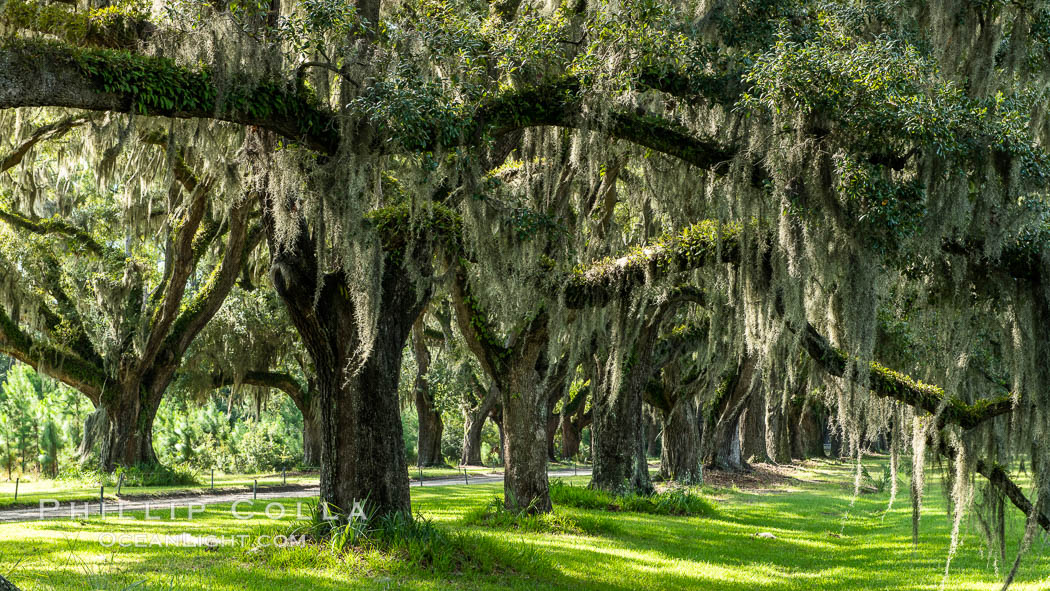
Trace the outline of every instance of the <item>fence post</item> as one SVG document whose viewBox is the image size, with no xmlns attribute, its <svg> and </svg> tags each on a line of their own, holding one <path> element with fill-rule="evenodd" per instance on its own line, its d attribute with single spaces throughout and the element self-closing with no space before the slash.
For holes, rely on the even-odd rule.
<svg viewBox="0 0 1050 591">
<path fill-rule="evenodd" d="M 420 466 L 418 467 L 419 475 L 419 481 L 421 488 L 423 485 L 423 476 L 422 467 Z"/>
<path fill-rule="evenodd" d="M 120 496 L 123 480 L 124 482 L 125 475 L 122 471 L 121 473 L 118 480 L 118 482 L 116 496 Z"/>
<path fill-rule="evenodd" d="M 99 504 L 100 510 L 100 515 L 103 520 L 105 516 L 104 501 L 104 485 L 100 485 L 100 490 Z"/>
<path fill-rule="evenodd" d="M 211 490 L 214 491 L 214 468 L 212 468 L 211 471 Z"/>
<path fill-rule="evenodd" d="M 259 480 L 255 479 L 253 485 L 253 501 L 257 500 L 257 491 L 258 481 Z"/>
<path fill-rule="evenodd" d="M 20 477 L 16 477 L 16 484 L 15 491 L 14 500 L 17 501 L 19 487 Z"/>
<path fill-rule="evenodd" d="M 469 481 L 467 473 L 467 469 L 464 467 L 463 469 L 465 484 L 469 485 Z"/>
<path fill-rule="evenodd" d="M 286 475 L 286 467 L 282 467 L 282 484 L 285 485 L 287 484 Z"/>
</svg>

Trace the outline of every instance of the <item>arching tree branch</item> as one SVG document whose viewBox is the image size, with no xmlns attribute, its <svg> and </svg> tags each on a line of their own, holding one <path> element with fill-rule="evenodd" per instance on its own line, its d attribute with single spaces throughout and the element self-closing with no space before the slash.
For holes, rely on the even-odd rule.
<svg viewBox="0 0 1050 591">
<path fill-rule="evenodd" d="M 107 383 L 107 377 L 102 369 L 76 356 L 65 352 L 51 345 L 37 342 L 17 325 L 1 307 L 0 310 L 0 352 L 8 355 L 28 365 L 39 372 L 52 377 L 82 392 L 97 406 Z"/>
</svg>

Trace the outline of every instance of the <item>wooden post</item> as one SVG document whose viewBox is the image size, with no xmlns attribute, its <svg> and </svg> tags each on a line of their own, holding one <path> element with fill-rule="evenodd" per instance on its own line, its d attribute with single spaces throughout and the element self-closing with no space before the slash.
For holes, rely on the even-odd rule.
<svg viewBox="0 0 1050 591">
<path fill-rule="evenodd" d="M 211 471 L 211 488 L 213 492 L 214 490 L 214 468 L 212 468 Z"/>
<path fill-rule="evenodd" d="M 125 475 L 122 471 L 119 477 L 116 494 L 119 498 L 120 495 L 123 481 L 124 481 Z"/>
<path fill-rule="evenodd" d="M 423 478 L 422 467 L 420 467 L 418 468 L 419 472 L 419 483 L 422 488 L 423 485 Z"/>
<path fill-rule="evenodd" d="M 464 467 L 463 469 L 465 484 L 469 485 L 469 482 L 467 473 L 467 469 Z"/>
<path fill-rule="evenodd" d="M 255 479 L 253 485 L 253 501 L 257 500 L 257 487 L 258 483 L 257 479 Z"/>
<path fill-rule="evenodd" d="M 282 484 L 285 485 L 287 484 L 286 475 L 286 468 L 282 466 Z"/>
<path fill-rule="evenodd" d="M 17 501 L 18 495 L 20 477 L 16 477 L 16 485 L 15 489 L 14 500 Z"/>
<path fill-rule="evenodd" d="M 104 499 L 104 485 L 100 485 L 100 495 L 99 499 L 100 513 L 100 517 L 105 518 Z"/>
</svg>

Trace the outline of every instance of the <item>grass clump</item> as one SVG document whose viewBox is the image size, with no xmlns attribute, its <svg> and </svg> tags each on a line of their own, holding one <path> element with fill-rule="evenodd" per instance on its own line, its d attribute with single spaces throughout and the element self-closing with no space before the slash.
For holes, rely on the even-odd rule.
<svg viewBox="0 0 1050 591">
<path fill-rule="evenodd" d="M 483 526 L 517 530 L 530 533 L 546 533 L 575 535 L 605 533 L 614 533 L 617 528 L 607 520 L 590 516 L 570 515 L 556 510 L 548 513 L 533 513 L 528 508 L 521 510 L 512 510 L 507 507 L 503 498 L 498 496 L 491 499 L 487 505 L 467 512 L 463 518 L 463 524 L 469 526 Z"/>
<path fill-rule="evenodd" d="M 423 516 L 402 512 L 380 515 L 371 514 L 363 518 L 333 514 L 326 520 L 321 509 L 314 507 L 309 521 L 297 525 L 290 534 L 290 538 L 303 540 L 324 548 L 337 555 L 355 554 L 365 556 L 381 555 L 387 562 L 394 561 L 406 563 L 423 569 L 443 573 L 459 572 L 465 570 L 480 570 L 490 566 L 489 561 L 467 552 L 470 545 L 463 540 L 463 536 L 449 533 L 436 526 L 431 520 Z"/>
<path fill-rule="evenodd" d="M 713 516 L 715 512 L 714 505 L 695 491 L 684 487 L 674 487 L 649 496 L 633 494 L 627 495 L 619 495 L 601 490 L 575 486 L 560 480 L 555 480 L 551 482 L 550 493 L 552 502 L 559 505 L 586 509 L 619 512 L 632 512 L 668 516 Z"/>
</svg>

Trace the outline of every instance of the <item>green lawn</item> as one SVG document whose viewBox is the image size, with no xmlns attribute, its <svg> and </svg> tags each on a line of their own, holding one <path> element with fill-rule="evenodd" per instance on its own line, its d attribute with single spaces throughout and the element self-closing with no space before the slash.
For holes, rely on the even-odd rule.
<svg viewBox="0 0 1050 591">
<path fill-rule="evenodd" d="M 306 589 L 619 589 L 633 591 L 653 589 L 939 589 L 950 542 L 942 495 L 936 487 L 928 490 L 919 548 L 911 548 L 909 503 L 905 496 L 884 516 L 888 493 L 863 494 L 850 508 L 849 466 L 821 461 L 797 472 L 809 482 L 760 491 L 704 490 L 717 504 L 717 516 L 705 518 L 661 517 L 631 513 L 613 513 L 556 507 L 559 516 L 583 529 L 567 535 L 463 525 L 464 515 L 488 504 L 501 490 L 501 484 L 413 489 L 414 508 L 478 555 L 474 565 L 455 572 L 433 572 L 372 551 L 337 555 L 314 546 L 278 549 L 229 546 L 212 549 L 176 547 L 104 548 L 98 541 L 101 534 L 117 532 L 168 535 L 256 535 L 291 531 L 297 500 L 283 502 L 290 516 L 276 523 L 264 519 L 262 501 L 254 506 L 254 519 L 234 520 L 225 507 L 213 507 L 190 522 L 182 509 L 176 521 L 96 519 L 0 525 L 0 573 L 8 574 L 25 589 L 250 589 L 254 591 Z M 946 589 L 998 589 L 1001 584 L 978 536 L 969 528 L 952 566 Z M 1037 542 L 1012 589 L 1050 589 L 1050 561 L 1043 542 Z M 1020 538 L 1021 521 L 1014 519 L 1010 528 L 1012 539 Z M 757 532 L 772 532 L 777 540 L 754 538 Z M 569 480 L 583 486 L 586 477 Z"/>
</svg>

